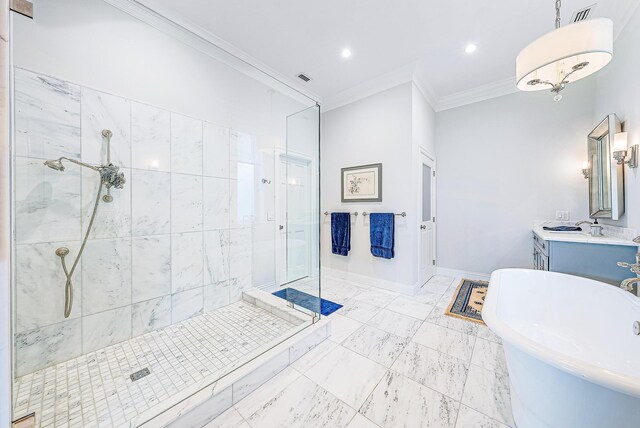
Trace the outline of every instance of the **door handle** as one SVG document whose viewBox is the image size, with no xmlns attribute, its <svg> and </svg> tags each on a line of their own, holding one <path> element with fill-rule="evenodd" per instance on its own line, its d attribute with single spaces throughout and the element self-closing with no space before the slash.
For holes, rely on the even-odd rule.
<svg viewBox="0 0 640 428">
<path fill-rule="evenodd" d="M 426 225 L 422 225 L 421 224 L 420 229 L 425 230 L 426 230 Z"/>
</svg>

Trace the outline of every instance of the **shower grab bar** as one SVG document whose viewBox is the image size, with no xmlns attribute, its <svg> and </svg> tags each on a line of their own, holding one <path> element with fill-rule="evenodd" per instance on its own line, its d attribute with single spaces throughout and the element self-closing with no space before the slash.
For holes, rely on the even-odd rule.
<svg viewBox="0 0 640 428">
<path fill-rule="evenodd" d="M 358 216 L 359 214 L 359 212 L 355 211 L 357 212 L 350 213 L 351 215 Z M 325 216 L 331 214 L 327 211 L 326 211 L 323 213 Z"/>
<path fill-rule="evenodd" d="M 406 217 L 407 216 L 406 212 L 402 212 L 400 213 L 394 213 L 395 217 L 396 216 Z M 364 212 L 361 214 L 365 217 L 369 215 L 370 215 L 370 213 Z"/>
</svg>

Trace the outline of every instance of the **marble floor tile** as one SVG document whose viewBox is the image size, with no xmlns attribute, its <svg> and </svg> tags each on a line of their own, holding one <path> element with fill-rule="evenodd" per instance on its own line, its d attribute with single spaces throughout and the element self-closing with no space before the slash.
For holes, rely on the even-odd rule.
<svg viewBox="0 0 640 428">
<path fill-rule="evenodd" d="M 400 294 L 380 289 L 373 289 L 365 290 L 357 294 L 354 298 L 362 302 L 367 303 L 374 306 L 380 307 L 384 307 L 396 298 Z"/>
<path fill-rule="evenodd" d="M 503 348 L 501 344 L 489 341 L 481 338 L 477 338 L 475 344 L 473 353 L 471 363 L 493 371 L 501 371 L 504 373 L 508 372 Z"/>
<path fill-rule="evenodd" d="M 357 413 L 349 424 L 347 428 L 379 428 L 378 425 L 377 425 L 359 413 Z"/>
<path fill-rule="evenodd" d="M 250 426 L 244 419 L 237 411 L 233 406 L 215 419 L 203 427 L 206 428 L 251 428 Z"/>
<path fill-rule="evenodd" d="M 343 308 L 340 309 L 342 315 L 351 318 L 360 322 L 366 322 L 370 320 L 380 309 L 380 308 L 358 300 L 354 299 L 350 299 L 345 302 Z"/>
<path fill-rule="evenodd" d="M 291 366 L 300 372 L 304 373 L 315 365 L 319 361 L 323 358 L 339 344 L 331 340 L 325 340 L 314 348 L 301 357 L 296 360 Z M 332 327 L 333 329 L 333 322 Z"/>
<path fill-rule="evenodd" d="M 468 369 L 468 364 L 459 359 L 432 349 L 423 346 L 413 342 L 411 342 L 400 355 L 392 367 L 393 370 L 423 385 L 433 389 L 457 401 L 461 398 Z"/>
<path fill-rule="evenodd" d="M 425 320 L 429 314 L 433 309 L 433 305 L 418 302 L 411 297 L 399 296 L 386 306 L 386 309 L 416 318 L 423 320 Z"/>
<path fill-rule="evenodd" d="M 513 425 L 513 417 L 511 411 L 508 375 L 500 372 L 495 372 L 472 364 L 470 366 L 461 402 L 465 405 L 498 421 L 509 425 Z"/>
<path fill-rule="evenodd" d="M 503 424 L 491 418 L 464 405 L 461 405 L 457 417 L 455 428 L 509 428 L 508 425 Z"/>
<path fill-rule="evenodd" d="M 353 418 L 356 412 L 343 402 L 304 376 L 301 376 L 283 390 L 269 399 L 259 410 L 246 419 L 251 426 L 258 427 L 316 428 L 337 427 L 346 427 Z"/>
<path fill-rule="evenodd" d="M 416 295 L 409 297 L 413 300 L 417 302 L 433 306 L 437 304 L 441 300 L 442 294 L 438 293 L 428 292 L 424 292 L 420 291 Z"/>
<path fill-rule="evenodd" d="M 131 127 L 132 167 L 138 169 L 151 170 L 171 172 L 171 124 L 169 112 L 152 106 L 135 102 L 131 102 L 131 108 L 132 112 Z"/>
<path fill-rule="evenodd" d="M 80 130 L 80 87 L 52 77 L 39 74 L 15 67 L 15 147 L 16 155 L 44 159 L 56 159 L 63 156 L 79 159 L 81 151 Z"/>
<path fill-rule="evenodd" d="M 329 316 L 332 321 L 330 340 L 337 343 L 341 343 L 343 341 L 354 332 L 363 325 L 361 322 L 355 320 L 348 317 L 343 316 L 337 313 L 335 313 Z"/>
<path fill-rule="evenodd" d="M 171 171 L 177 173 L 201 175 L 203 167 L 203 125 L 202 121 L 174 113 L 171 113 Z"/>
<path fill-rule="evenodd" d="M 208 122 L 204 122 L 203 129 L 203 175 L 208 176 L 225 178 L 229 178 L 229 129 Z"/>
<path fill-rule="evenodd" d="M 465 334 L 474 336 L 477 334 L 480 324 L 464 320 L 443 314 L 446 308 L 437 304 L 427 318 L 428 321 L 450 329 L 456 330 Z"/>
<path fill-rule="evenodd" d="M 131 174 L 132 210 L 132 232 L 133 236 L 167 234 L 171 232 L 171 198 L 167 196 L 171 188 L 171 174 L 166 172 L 152 171 L 132 170 Z"/>
<path fill-rule="evenodd" d="M 271 400 L 282 392 L 292 383 L 302 376 L 300 372 L 289 366 L 276 375 L 268 381 L 257 388 L 243 399 L 234 405 L 239 414 L 245 418 L 248 418 L 265 407 L 269 405 Z"/>
<path fill-rule="evenodd" d="M 390 367 L 403 350 L 409 341 L 409 338 L 403 338 L 367 325 L 364 325 L 342 342 L 342 346 L 368 358 L 386 367 Z"/>
<path fill-rule="evenodd" d="M 358 409 L 373 390 L 386 371 L 384 367 L 360 355 L 341 346 L 338 346 L 328 354 L 304 375 L 352 407 Z"/>
<path fill-rule="evenodd" d="M 436 427 L 441 428 L 454 427 L 457 412 L 459 404 L 454 400 L 450 399 L 435 391 L 392 371 L 388 371 L 373 392 L 359 410 L 363 415 L 381 427 Z"/>
<path fill-rule="evenodd" d="M 472 355 L 475 342 L 475 337 L 465 334 L 455 330 L 445 328 L 427 321 L 422 324 L 412 339 L 412 341 L 435 350 L 442 352 L 467 362 L 471 360 Z"/>
<path fill-rule="evenodd" d="M 501 338 L 491 331 L 488 327 L 480 325 L 478 329 L 477 337 L 497 343 L 502 344 L 502 342 Z"/>
<path fill-rule="evenodd" d="M 111 163 L 120 167 L 131 167 L 131 104 L 129 100 L 84 87 L 81 90 L 81 108 L 82 160 L 87 163 L 94 164 L 107 164 L 107 146 L 106 141 L 102 134 L 102 130 L 109 129 L 113 134 L 110 141 L 111 153 Z"/>
<path fill-rule="evenodd" d="M 418 329 L 422 323 L 422 321 L 418 319 L 391 311 L 389 310 L 383 309 L 378 311 L 376 315 L 372 319 L 367 322 L 367 324 L 401 337 L 412 337 Z"/>
</svg>

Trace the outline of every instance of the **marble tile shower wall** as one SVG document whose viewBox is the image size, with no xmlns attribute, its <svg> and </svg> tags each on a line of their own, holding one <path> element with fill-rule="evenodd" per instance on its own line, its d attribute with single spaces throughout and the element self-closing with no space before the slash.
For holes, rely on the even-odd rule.
<svg viewBox="0 0 640 428">
<path fill-rule="evenodd" d="M 252 284 L 252 217 L 239 207 L 238 190 L 251 185 L 238 176 L 238 162 L 245 166 L 257 162 L 254 138 L 216 125 L 21 69 L 15 68 L 15 202 L 16 369 L 19 376 L 241 300 L 241 291 Z M 111 151 L 113 163 L 121 167 L 127 181 L 123 190 L 113 190 L 113 203 L 100 203 L 96 220 L 83 256 L 74 276 L 74 307 L 68 319 L 63 318 L 65 277 L 54 249 L 64 246 L 71 250 L 68 261 L 75 257 L 88 224 L 98 188 L 98 174 L 69 164 L 63 173 L 44 167 L 43 160 L 65 156 L 96 164 L 106 162 L 106 149 L 100 130 L 107 128 L 113 132 Z"/>
</svg>

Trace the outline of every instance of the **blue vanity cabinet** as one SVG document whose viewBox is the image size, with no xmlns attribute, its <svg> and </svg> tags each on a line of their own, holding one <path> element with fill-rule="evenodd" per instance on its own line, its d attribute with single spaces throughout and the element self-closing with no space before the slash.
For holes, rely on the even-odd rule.
<svg viewBox="0 0 640 428">
<path fill-rule="evenodd" d="M 544 240 L 534 232 L 533 236 L 534 252 L 534 269 L 545 270 L 581 276 L 617 285 L 624 279 L 634 276 L 628 269 L 617 266 L 617 261 L 623 261 L 635 263 L 635 257 L 638 247 L 632 246 L 560 241 Z"/>
</svg>

